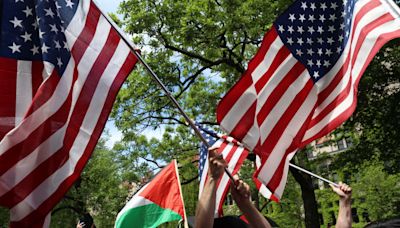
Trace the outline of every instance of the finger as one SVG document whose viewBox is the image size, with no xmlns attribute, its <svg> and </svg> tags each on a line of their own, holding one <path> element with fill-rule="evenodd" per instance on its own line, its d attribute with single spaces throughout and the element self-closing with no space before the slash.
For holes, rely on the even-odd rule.
<svg viewBox="0 0 400 228">
<path fill-rule="evenodd" d="M 240 184 L 239 189 L 240 194 L 244 197 L 247 198 L 249 197 L 250 187 L 248 184 L 242 181 Z"/>
<path fill-rule="evenodd" d="M 250 197 L 250 187 L 246 182 L 245 184 L 245 191 L 246 189 L 245 196 L 246 198 Z"/>
<path fill-rule="evenodd" d="M 218 153 L 219 146 L 213 146 L 209 148 L 208 149 L 210 158 L 211 157 L 215 157 Z"/>
<path fill-rule="evenodd" d="M 328 185 L 332 188 L 333 191 L 334 189 L 334 192 L 337 188 L 335 185 L 331 184 Z"/>
<path fill-rule="evenodd" d="M 239 180 L 236 181 L 236 189 L 240 192 L 242 190 L 243 186 L 243 181 L 239 179 Z"/>
</svg>

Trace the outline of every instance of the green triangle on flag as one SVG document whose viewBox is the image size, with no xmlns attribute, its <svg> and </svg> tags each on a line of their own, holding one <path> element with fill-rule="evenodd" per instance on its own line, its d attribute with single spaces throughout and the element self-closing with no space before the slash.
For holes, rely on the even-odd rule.
<svg viewBox="0 0 400 228">
<path fill-rule="evenodd" d="M 137 193 L 131 199 L 119 213 L 116 220 L 115 225 L 116 228 L 146 227 L 155 227 L 166 222 L 178 220 L 186 220 L 186 217 L 183 200 L 176 160 L 173 160 L 171 163 L 158 173 L 152 181 L 147 184 Z"/>
</svg>

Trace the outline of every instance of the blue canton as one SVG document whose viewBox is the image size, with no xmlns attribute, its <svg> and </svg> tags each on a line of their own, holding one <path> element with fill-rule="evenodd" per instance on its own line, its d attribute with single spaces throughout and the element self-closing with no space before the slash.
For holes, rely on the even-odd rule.
<svg viewBox="0 0 400 228">
<path fill-rule="evenodd" d="M 47 61 L 54 65 L 60 76 L 63 74 L 71 56 L 64 32 L 71 20 L 77 9 L 79 0 L 3 0 L 3 5 L 1 15 L 1 25 L 0 56 L 14 59 L 30 61 Z"/>
<path fill-rule="evenodd" d="M 324 76 L 334 65 L 342 54 L 350 35 L 351 26 L 353 15 L 354 5 L 356 0 L 346 0 L 342 1 L 336 0 L 305 0 L 301 1 L 297 1 L 283 14 L 277 19 L 274 25 L 280 37 L 296 59 L 302 63 L 308 70 L 315 83 Z"/>
<path fill-rule="evenodd" d="M 218 138 L 217 134 L 210 129 L 207 128 L 203 125 L 196 124 L 204 138 L 206 139 L 209 144 L 209 145 L 213 145 L 219 138 Z M 207 161 L 208 153 L 208 147 L 202 143 L 201 145 L 199 157 L 199 179 L 201 179 L 201 176 L 203 172 L 205 165 Z"/>
</svg>

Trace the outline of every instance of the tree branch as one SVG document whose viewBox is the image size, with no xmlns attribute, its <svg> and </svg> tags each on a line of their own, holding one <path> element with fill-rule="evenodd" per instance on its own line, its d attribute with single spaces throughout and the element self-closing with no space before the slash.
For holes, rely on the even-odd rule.
<svg viewBox="0 0 400 228">
<path fill-rule="evenodd" d="M 166 166 L 159 165 L 158 162 L 157 162 L 154 160 L 146 158 L 141 156 L 140 158 L 141 158 L 147 161 L 148 162 L 150 162 L 154 164 L 159 168 L 161 169 L 165 167 Z"/>
<path fill-rule="evenodd" d="M 140 122 L 151 119 L 166 120 L 170 120 L 174 121 L 179 124 L 184 125 L 186 125 L 186 123 L 174 117 L 170 117 L 156 116 L 148 115 L 150 116 L 148 116 L 144 118 L 140 119 Z"/>
<path fill-rule="evenodd" d="M 55 209 L 51 212 L 52 217 L 53 216 L 58 212 L 62 210 L 68 209 L 72 210 L 76 213 L 78 214 L 82 214 L 83 212 L 80 210 L 72 206 L 62 206 L 64 207 L 60 207 Z"/>
<path fill-rule="evenodd" d="M 180 183 L 182 184 L 180 185 L 185 185 L 190 183 L 196 180 L 196 178 L 197 180 L 199 176 L 197 174 L 196 176 L 190 179 Z"/>
</svg>

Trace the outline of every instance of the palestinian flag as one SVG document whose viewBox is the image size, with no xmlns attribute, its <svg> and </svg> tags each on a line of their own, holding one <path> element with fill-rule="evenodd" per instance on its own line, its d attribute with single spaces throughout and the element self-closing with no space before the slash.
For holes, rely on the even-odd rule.
<svg viewBox="0 0 400 228">
<path fill-rule="evenodd" d="M 158 173 L 152 181 L 147 184 L 137 193 L 133 197 L 118 214 L 115 225 L 116 228 L 148 227 L 155 227 L 165 222 L 185 219 L 186 214 L 185 213 L 184 205 L 177 167 L 176 159 L 171 162 L 171 163 Z"/>
</svg>

